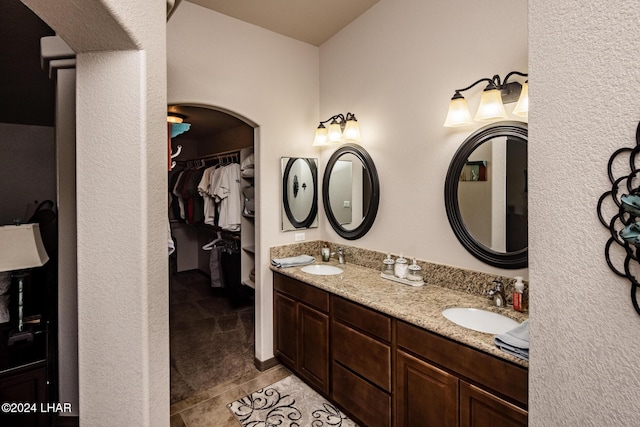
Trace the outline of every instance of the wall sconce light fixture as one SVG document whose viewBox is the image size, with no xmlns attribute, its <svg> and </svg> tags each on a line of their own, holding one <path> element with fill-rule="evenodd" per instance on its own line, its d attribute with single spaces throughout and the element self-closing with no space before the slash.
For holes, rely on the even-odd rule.
<svg viewBox="0 0 640 427">
<path fill-rule="evenodd" d="M 494 75 L 492 79 L 486 78 L 482 78 L 465 88 L 456 90 L 449 104 L 449 110 L 444 125 L 446 127 L 454 127 L 470 125 L 477 121 L 488 121 L 506 119 L 507 115 L 504 104 L 518 101 L 512 113 L 522 117 L 528 117 L 528 80 L 523 85 L 518 82 L 507 82 L 512 75 L 516 75 L 527 77 L 529 74 L 513 71 L 507 74 L 503 83 L 498 75 Z M 461 92 L 467 91 L 483 81 L 488 83 L 483 92 L 480 103 L 474 119 L 472 119 L 467 103 Z"/>
<path fill-rule="evenodd" d="M 320 122 L 315 135 L 313 146 L 324 146 L 336 144 L 343 142 L 354 142 L 359 143 L 361 140 L 359 126 L 355 116 L 353 113 L 348 112 L 346 115 L 338 114 L 333 116 L 326 120 Z M 328 128 L 323 125 L 328 122 L 330 122 Z"/>
</svg>

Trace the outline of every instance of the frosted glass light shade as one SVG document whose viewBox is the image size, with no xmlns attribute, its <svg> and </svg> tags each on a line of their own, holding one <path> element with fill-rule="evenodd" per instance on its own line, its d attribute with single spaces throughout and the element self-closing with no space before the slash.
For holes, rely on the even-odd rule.
<svg viewBox="0 0 640 427">
<path fill-rule="evenodd" d="M 169 113 L 167 116 L 167 122 L 170 123 L 183 123 L 184 119 L 184 118 L 178 115 Z"/>
<path fill-rule="evenodd" d="M 327 145 L 328 133 L 327 129 L 323 126 L 325 125 L 320 124 L 316 131 L 313 146 L 322 146 Z"/>
<path fill-rule="evenodd" d="M 502 119 L 507 119 L 507 114 L 503 104 L 500 90 L 496 89 L 490 89 L 483 92 L 479 107 L 475 116 L 475 120 L 480 121 L 484 121 Z"/>
<path fill-rule="evenodd" d="M 462 97 L 457 97 L 453 96 L 455 97 L 451 99 L 446 119 L 444 123 L 444 127 L 455 127 L 471 125 L 473 123 L 466 100 Z"/>
<path fill-rule="evenodd" d="M 0 226 L 0 272 L 12 271 L 42 266 L 49 258 L 43 244 L 38 224 L 25 224 L 17 226 L 13 225 L 5 226 Z"/>
<path fill-rule="evenodd" d="M 528 117 L 529 102 L 528 93 L 528 82 L 525 82 L 522 87 L 520 96 L 518 101 L 513 111 L 513 114 L 522 117 Z"/>
<path fill-rule="evenodd" d="M 333 120 L 329 126 L 328 131 L 328 137 L 329 143 L 335 143 L 339 142 L 342 138 L 342 132 L 340 124 L 337 121 Z"/>
<path fill-rule="evenodd" d="M 344 136 L 345 140 L 353 142 L 360 142 L 361 140 L 358 122 L 354 119 L 349 119 L 351 120 L 347 120 L 344 131 Z"/>
</svg>

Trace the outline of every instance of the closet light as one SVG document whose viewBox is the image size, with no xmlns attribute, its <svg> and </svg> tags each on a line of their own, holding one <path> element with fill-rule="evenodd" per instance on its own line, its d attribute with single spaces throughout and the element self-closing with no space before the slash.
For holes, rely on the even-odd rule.
<svg viewBox="0 0 640 427">
<path fill-rule="evenodd" d="M 488 83 L 483 92 L 479 106 L 474 119 L 476 121 L 483 121 L 502 120 L 508 117 L 503 104 L 519 101 L 513 113 L 522 117 L 526 117 L 528 112 L 528 86 L 526 82 L 524 88 L 519 82 L 507 82 L 512 75 L 516 75 L 527 77 L 529 74 L 513 71 L 506 75 L 503 83 L 499 76 L 495 75 L 491 78 L 483 78 L 462 89 L 457 89 L 450 101 L 448 113 L 444 125 L 446 127 L 454 127 L 470 125 L 474 123 L 469 112 L 466 101 L 460 93 L 470 89 L 482 82 Z"/>
<path fill-rule="evenodd" d="M 338 144 L 345 141 L 352 142 L 360 142 L 361 140 L 358 121 L 353 113 L 348 112 L 346 115 L 340 114 L 335 115 L 326 120 L 321 121 L 316 131 L 313 146 L 322 146 Z M 328 129 L 323 125 L 330 121 Z"/>
<path fill-rule="evenodd" d="M 183 122 L 186 117 L 186 116 L 176 113 L 172 112 L 168 112 L 167 117 L 167 122 L 170 123 L 183 123 Z"/>
</svg>

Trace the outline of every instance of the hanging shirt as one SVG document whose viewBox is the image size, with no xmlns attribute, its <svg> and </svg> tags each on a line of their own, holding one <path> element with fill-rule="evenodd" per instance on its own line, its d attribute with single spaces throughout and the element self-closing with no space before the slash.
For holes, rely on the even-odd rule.
<svg viewBox="0 0 640 427">
<path fill-rule="evenodd" d="M 225 230 L 236 231 L 240 230 L 242 214 L 242 201 L 240 175 L 240 165 L 236 163 L 225 166 L 221 174 L 220 180 L 217 187 L 214 192 L 214 196 L 220 200 L 219 220 L 218 225 Z"/>
</svg>

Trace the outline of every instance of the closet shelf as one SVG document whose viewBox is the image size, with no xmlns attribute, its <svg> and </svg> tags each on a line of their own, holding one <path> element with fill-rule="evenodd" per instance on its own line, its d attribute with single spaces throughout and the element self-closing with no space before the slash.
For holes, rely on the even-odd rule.
<svg viewBox="0 0 640 427">
<path fill-rule="evenodd" d="M 242 216 L 248 218 L 255 218 L 255 214 L 247 214 L 243 213 Z"/>
<path fill-rule="evenodd" d="M 247 252 L 253 254 L 255 254 L 255 245 L 246 245 L 248 246 L 243 246 L 242 249 Z"/>
<path fill-rule="evenodd" d="M 251 288 L 255 289 L 255 282 L 247 278 L 242 281 L 242 284 Z"/>
</svg>

